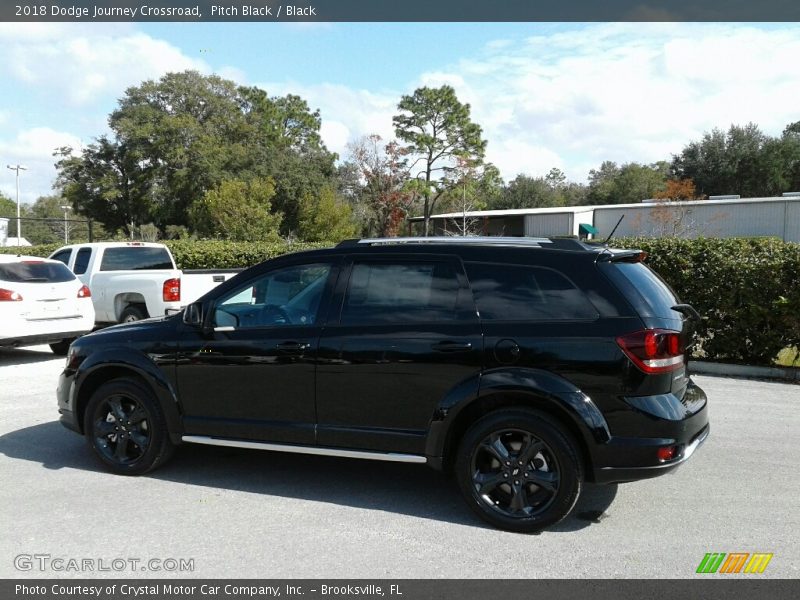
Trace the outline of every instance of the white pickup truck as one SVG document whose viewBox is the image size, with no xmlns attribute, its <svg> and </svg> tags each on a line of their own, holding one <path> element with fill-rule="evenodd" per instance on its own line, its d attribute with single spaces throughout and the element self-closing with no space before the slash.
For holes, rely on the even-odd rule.
<svg viewBox="0 0 800 600">
<path fill-rule="evenodd" d="M 217 285 L 235 275 L 239 270 L 207 271 L 203 270 L 182 272 L 178 269 L 168 248 L 163 244 L 143 242 L 104 242 L 79 244 L 62 247 L 51 254 L 50 258 L 61 261 L 71 269 L 82 283 L 88 286 L 91 292 L 98 324 L 129 322 L 172 313 L 195 300 Z"/>
</svg>

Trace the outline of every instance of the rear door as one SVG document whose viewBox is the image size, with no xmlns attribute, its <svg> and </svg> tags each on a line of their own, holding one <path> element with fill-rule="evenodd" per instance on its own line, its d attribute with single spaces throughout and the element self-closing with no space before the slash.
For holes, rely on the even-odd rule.
<svg viewBox="0 0 800 600">
<path fill-rule="evenodd" d="M 321 335 L 317 375 L 317 402 L 318 444 L 326 446 L 418 454 L 423 454 L 426 435 L 435 409 L 448 392 L 462 381 L 478 376 L 481 368 L 482 336 L 462 265 L 457 258 L 422 255 L 350 257 L 348 271 L 337 291 L 338 306 Z"/>
</svg>

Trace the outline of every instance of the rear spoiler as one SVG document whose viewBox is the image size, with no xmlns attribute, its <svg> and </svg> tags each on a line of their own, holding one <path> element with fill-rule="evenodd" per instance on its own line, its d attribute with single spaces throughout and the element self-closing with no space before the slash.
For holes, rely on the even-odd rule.
<svg viewBox="0 0 800 600">
<path fill-rule="evenodd" d="M 647 258 L 647 253 L 641 250 L 636 249 L 624 250 L 616 250 L 605 249 L 598 257 L 597 262 L 624 262 L 631 263 L 642 262 Z"/>
</svg>

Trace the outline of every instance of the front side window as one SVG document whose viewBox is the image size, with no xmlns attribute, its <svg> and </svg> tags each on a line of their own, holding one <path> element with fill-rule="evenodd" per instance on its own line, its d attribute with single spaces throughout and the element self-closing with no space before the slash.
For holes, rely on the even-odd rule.
<svg viewBox="0 0 800 600">
<path fill-rule="evenodd" d="M 481 320 L 516 321 L 543 320 L 583 320 L 596 319 L 598 315 L 597 311 L 580 290 L 561 274 L 551 269 L 521 266 L 475 263 L 465 266 Z"/>
<path fill-rule="evenodd" d="M 341 318 L 342 324 L 381 324 L 416 322 L 432 322 L 456 319 L 459 285 L 453 268 L 447 263 L 433 262 L 357 263 L 353 265 Z"/>
<path fill-rule="evenodd" d="M 216 327 L 233 327 L 239 329 L 284 326 L 310 326 L 316 323 L 325 285 L 332 266 L 325 264 L 309 264 L 287 267 L 271 271 L 226 295 L 217 303 L 214 313 L 214 323 Z"/>
</svg>

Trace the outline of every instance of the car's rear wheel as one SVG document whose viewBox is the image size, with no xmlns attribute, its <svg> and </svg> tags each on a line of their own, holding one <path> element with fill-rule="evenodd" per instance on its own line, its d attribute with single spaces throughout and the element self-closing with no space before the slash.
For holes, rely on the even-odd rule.
<svg viewBox="0 0 800 600">
<path fill-rule="evenodd" d="M 124 309 L 120 316 L 120 323 L 130 323 L 148 318 L 146 309 L 136 305 L 131 305 Z"/>
<path fill-rule="evenodd" d="M 122 378 L 107 382 L 98 388 L 89 400 L 84 419 L 84 429 L 87 441 L 102 463 L 113 472 L 129 475 L 139 475 L 154 469 L 167 460 L 175 449 L 170 441 L 164 416 L 151 391 L 141 382 L 134 379 Z"/>
<path fill-rule="evenodd" d="M 460 444 L 456 461 L 456 476 L 462 493 L 471 509 L 484 520 L 497 527 L 511 531 L 527 533 L 535 532 L 559 522 L 568 515 L 576 503 L 581 490 L 583 474 L 575 442 L 557 423 L 548 416 L 539 412 L 519 409 L 507 409 L 490 413 L 474 424 L 465 434 Z"/>
</svg>

